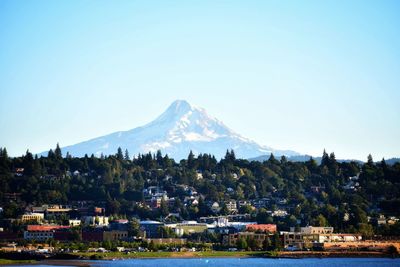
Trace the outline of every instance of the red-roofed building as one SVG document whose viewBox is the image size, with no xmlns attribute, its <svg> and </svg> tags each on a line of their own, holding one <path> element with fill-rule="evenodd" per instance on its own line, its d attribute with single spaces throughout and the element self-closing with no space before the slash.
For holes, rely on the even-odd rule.
<svg viewBox="0 0 400 267">
<path fill-rule="evenodd" d="M 34 240 L 43 241 L 45 240 L 54 238 L 54 232 L 57 230 L 70 228 L 69 226 L 49 225 L 29 225 L 28 224 L 27 229 L 24 233 L 24 239 L 29 240 Z"/>
<path fill-rule="evenodd" d="M 70 228 L 70 226 L 50 225 L 28 225 L 27 227 L 27 231 L 48 231 L 52 230 L 65 229 Z"/>
<path fill-rule="evenodd" d="M 276 224 L 248 224 L 250 225 L 246 225 L 246 231 L 261 232 L 275 233 L 277 231 L 277 227 Z"/>
</svg>

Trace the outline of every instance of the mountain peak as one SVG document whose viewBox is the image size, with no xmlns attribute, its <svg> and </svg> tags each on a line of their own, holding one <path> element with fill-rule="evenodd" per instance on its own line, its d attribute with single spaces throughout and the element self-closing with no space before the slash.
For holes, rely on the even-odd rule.
<svg viewBox="0 0 400 267">
<path fill-rule="evenodd" d="M 171 103 L 171 104 L 167 110 L 172 111 L 175 113 L 187 112 L 193 109 L 193 107 L 190 103 L 185 100 L 175 100 L 175 101 Z"/>
<path fill-rule="evenodd" d="M 185 100 L 175 100 L 175 101 L 171 103 L 169 107 L 157 118 L 153 121 L 148 124 L 149 125 L 157 125 L 174 122 L 174 121 L 178 120 L 184 116 L 184 115 L 194 111 L 195 109 L 194 107 Z"/>
<path fill-rule="evenodd" d="M 178 108 L 181 107 L 192 107 L 190 103 L 187 101 L 183 99 L 178 99 L 174 101 L 173 101 L 170 106 L 173 106 Z"/>
<path fill-rule="evenodd" d="M 209 153 L 214 155 L 218 158 L 223 157 L 227 149 L 234 149 L 237 157 L 248 158 L 268 154 L 272 152 L 277 156 L 282 155 L 291 155 L 285 151 L 274 150 L 268 147 L 259 145 L 253 141 L 243 137 L 231 130 L 220 121 L 210 115 L 202 108 L 193 106 L 185 100 L 175 100 L 160 116 L 153 121 L 143 126 L 132 129 L 128 131 L 118 132 L 86 141 L 75 145 L 63 148 L 64 151 L 68 151 L 71 155 L 80 156 L 93 153 L 98 156 L 101 154 L 107 155 L 115 153 L 118 147 L 128 150 L 130 154 L 154 152 L 160 150 L 177 159 L 186 158 L 190 150 L 196 154 L 201 153 Z"/>
</svg>

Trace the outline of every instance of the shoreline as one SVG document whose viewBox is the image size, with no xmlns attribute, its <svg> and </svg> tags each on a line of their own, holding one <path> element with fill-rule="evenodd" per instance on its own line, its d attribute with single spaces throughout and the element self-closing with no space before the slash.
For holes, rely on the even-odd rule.
<svg viewBox="0 0 400 267">
<path fill-rule="evenodd" d="M 322 258 L 399 258 L 399 255 L 391 255 L 387 253 L 379 252 L 359 251 L 337 252 L 315 251 L 303 251 L 289 252 L 285 251 L 277 252 L 248 252 L 250 251 L 242 252 L 210 251 L 205 252 L 140 252 L 132 254 L 110 253 L 87 253 L 82 255 L 78 253 L 73 255 L 80 257 L 79 258 L 69 259 L 57 259 L 29 260 L 5 260 L 2 264 L 0 261 L 0 266 L 45 265 L 83 267 L 92 267 L 98 261 L 128 260 L 133 259 L 180 259 L 203 258 L 254 258 L 277 259 L 289 259 Z M 103 256 L 94 260 L 89 257 L 93 255 L 100 255 Z"/>
<path fill-rule="evenodd" d="M 340 251 L 342 252 L 334 251 L 297 251 L 293 252 L 283 251 L 276 252 L 264 251 L 242 251 L 238 252 L 216 251 L 208 251 L 204 252 L 141 252 L 129 254 L 115 253 L 91 253 L 80 255 L 80 257 L 89 261 L 94 254 L 98 257 L 96 260 L 130 259 L 140 259 L 169 258 L 295 258 L 350 258 L 390 258 L 399 257 L 399 255 L 394 255 L 383 252 L 369 251 Z"/>
</svg>

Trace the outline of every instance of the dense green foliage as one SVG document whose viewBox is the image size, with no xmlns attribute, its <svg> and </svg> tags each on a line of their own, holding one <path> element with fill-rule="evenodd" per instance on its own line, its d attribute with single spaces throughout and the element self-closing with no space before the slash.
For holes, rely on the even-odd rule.
<svg viewBox="0 0 400 267">
<path fill-rule="evenodd" d="M 177 162 L 162 153 L 139 155 L 132 160 L 127 153 L 119 149 L 116 155 L 96 157 L 92 155 L 81 158 L 71 157 L 68 153 L 64 158 L 58 145 L 55 150 L 50 150 L 47 157 L 35 157 L 28 151 L 24 156 L 12 158 L 8 157 L 6 149 L 0 149 L 0 198 L 4 218 L 14 218 L 23 213 L 26 206 L 46 204 L 65 204 L 81 200 L 90 200 L 105 206 L 107 214 L 122 217 L 135 217 L 155 219 L 165 216 L 170 212 L 179 212 L 183 219 L 192 219 L 213 214 L 207 203 L 216 201 L 268 199 L 267 206 L 255 210 L 250 206 L 242 206 L 238 212 L 249 213 L 260 223 L 277 223 L 280 229 L 284 230 L 291 226 L 310 225 L 333 226 L 338 232 L 359 231 L 369 235 L 374 233 L 387 234 L 399 234 L 399 223 L 392 226 L 373 227 L 369 217 L 376 217 L 380 214 L 388 216 L 400 216 L 400 164 L 388 165 L 384 160 L 375 164 L 370 156 L 365 164 L 353 162 L 338 163 L 333 152 L 329 155 L 324 151 L 320 166 L 312 158 L 305 162 L 290 162 L 284 157 L 277 159 L 272 155 L 266 162 L 250 161 L 236 158 L 233 151 L 228 151 L 225 157 L 218 162 L 213 155 L 203 154 L 196 157 L 191 152 L 187 159 Z M 139 204 L 143 199 L 143 189 L 153 185 L 162 186 L 170 198 L 174 197 L 176 201 L 172 207 L 162 203 L 161 208 L 155 211 Z M 187 185 L 192 187 L 202 196 L 197 206 L 184 205 L 184 198 L 188 194 L 177 185 Z M 270 210 L 285 209 L 289 215 L 285 217 L 272 217 Z M 343 189 L 350 182 L 349 177 L 359 176 L 356 187 L 351 189 Z M 221 214 L 225 214 L 229 211 L 222 205 Z M 24 168 L 23 173 L 17 173 L 17 168 Z M 12 193 L 18 193 L 17 197 L 9 198 Z M 200 179 L 198 173 L 203 174 Z"/>
</svg>

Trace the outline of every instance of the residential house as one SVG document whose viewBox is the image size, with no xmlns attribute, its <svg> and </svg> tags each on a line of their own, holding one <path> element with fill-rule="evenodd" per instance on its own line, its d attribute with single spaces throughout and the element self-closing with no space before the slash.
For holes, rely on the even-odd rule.
<svg viewBox="0 0 400 267">
<path fill-rule="evenodd" d="M 81 220 L 77 219 L 69 219 L 71 220 L 67 220 L 69 221 L 69 225 L 72 227 L 80 226 L 81 224 Z"/>
<path fill-rule="evenodd" d="M 237 205 L 236 201 L 232 200 L 228 201 L 226 201 L 225 204 L 227 208 L 230 213 L 236 213 L 238 212 Z"/>
<path fill-rule="evenodd" d="M 286 217 L 288 214 L 289 213 L 285 210 L 280 209 L 273 211 L 271 215 L 274 217 Z"/>
<path fill-rule="evenodd" d="M 221 209 L 219 203 L 217 202 L 213 202 L 210 207 L 211 211 L 214 213 L 218 213 L 220 210 Z"/>
</svg>

